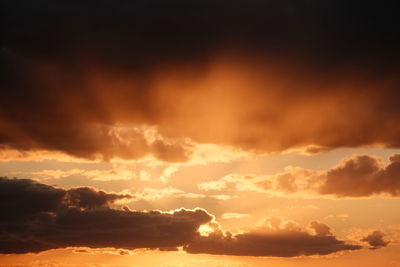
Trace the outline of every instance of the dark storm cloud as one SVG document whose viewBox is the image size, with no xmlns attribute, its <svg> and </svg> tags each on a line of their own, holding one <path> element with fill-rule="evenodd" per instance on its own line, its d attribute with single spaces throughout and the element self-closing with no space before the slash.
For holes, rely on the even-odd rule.
<svg viewBox="0 0 400 267">
<path fill-rule="evenodd" d="M 164 61 L 177 62 L 192 60 L 201 62 L 203 56 L 210 56 L 219 46 L 246 47 L 275 52 L 294 52 L 314 55 L 324 61 L 327 57 L 337 62 L 344 61 L 371 60 L 396 62 L 394 56 L 398 56 L 396 41 L 398 19 L 395 10 L 396 1 L 387 1 L 383 3 L 376 1 L 346 1 L 324 2 L 315 0 L 299 1 L 288 0 L 280 1 L 221 1 L 197 0 L 188 2 L 183 0 L 117 1 L 57 1 L 40 0 L 34 3 L 27 1 L 7 1 L 2 4 L 3 21 L 6 23 L 4 45 L 33 58 L 62 58 L 66 60 L 78 50 L 95 57 L 100 62 L 112 63 L 119 66 L 142 69 Z"/>
<path fill-rule="evenodd" d="M 118 199 L 131 197 L 126 195 L 111 194 L 87 188 L 77 188 L 69 190 L 59 189 L 27 180 L 0 178 L 0 253 L 17 253 L 38 252 L 46 250 L 71 246 L 100 248 L 105 247 L 110 247 L 130 249 L 141 248 L 169 248 L 183 245 L 189 242 L 198 234 L 197 229 L 201 224 L 209 222 L 213 217 L 202 209 L 190 210 L 181 209 L 170 213 L 163 213 L 158 211 L 140 212 L 136 211 L 112 209 L 107 205 Z"/>
<path fill-rule="evenodd" d="M 326 181 L 319 189 L 320 193 L 325 194 L 333 194 L 337 196 L 347 196 L 356 197 L 369 196 L 375 194 L 385 194 L 393 196 L 400 196 L 400 164 L 399 155 L 396 154 L 390 157 L 389 163 L 385 166 L 383 164 L 379 159 L 366 155 L 360 155 L 344 160 L 342 163 L 328 171 L 326 175 Z"/>
<path fill-rule="evenodd" d="M 114 157 L 133 159 L 152 154 L 164 161 L 183 161 L 188 159 L 190 148 L 183 142 L 170 143 L 162 139 L 153 144 L 147 143 L 142 134 L 134 131 L 128 135 L 129 142 L 117 138 L 109 128 L 117 123 L 158 125 L 161 133 L 171 137 L 188 137 L 200 142 L 233 145 L 258 151 L 277 151 L 300 146 L 315 145 L 324 149 L 346 146 L 356 146 L 380 144 L 397 148 L 400 144 L 399 112 L 398 103 L 399 96 L 399 20 L 396 10 L 396 1 L 329 1 L 305 0 L 263 1 L 159 0 L 141 1 L 3 1 L 0 5 L 2 32 L 0 56 L 0 145 L 23 150 L 38 149 L 59 150 L 75 156 L 90 158 L 99 155 L 106 159 Z M 221 57 L 258 76 L 257 80 L 245 76 L 246 70 L 228 74 L 231 78 L 244 77 L 243 83 L 227 83 L 219 78 L 203 85 L 202 78 L 207 79 L 212 63 Z M 175 83 L 169 88 L 156 88 L 160 72 Z M 189 84 L 181 83 L 182 77 L 170 75 L 176 72 L 189 75 Z M 251 60 L 246 66 L 242 64 L 242 59 Z M 200 90 L 193 90 L 196 85 L 203 86 Z"/>
</svg>

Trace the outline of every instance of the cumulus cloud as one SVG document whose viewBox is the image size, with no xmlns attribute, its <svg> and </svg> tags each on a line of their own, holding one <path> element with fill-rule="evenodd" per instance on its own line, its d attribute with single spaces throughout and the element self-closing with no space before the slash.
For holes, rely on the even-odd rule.
<svg viewBox="0 0 400 267">
<path fill-rule="evenodd" d="M 98 248 L 105 247 L 111 247 L 127 249 L 144 248 L 163 248 L 181 246 L 191 241 L 198 233 L 197 229 L 203 224 L 211 221 L 213 217 L 202 209 L 190 210 L 182 209 L 167 213 L 158 211 L 141 212 L 137 211 L 112 209 L 109 205 L 119 199 L 128 198 L 132 196 L 104 192 L 88 188 L 76 188 L 65 190 L 27 180 L 0 178 L 0 200 L 1 224 L 0 253 L 15 253 L 38 252 L 50 249 L 69 247 L 69 246 Z"/>
<path fill-rule="evenodd" d="M 310 227 L 313 229 L 314 229 L 316 235 L 319 236 L 327 236 L 332 235 L 330 228 L 330 227 L 325 224 L 315 221 L 314 221 L 310 223 Z"/>
<path fill-rule="evenodd" d="M 39 183 L 28 179 L 10 179 L 0 177 L 0 191 L 1 201 L 0 205 L 4 218 L 19 218 L 34 215 L 41 212 L 51 212 L 68 207 L 74 207 L 80 209 L 92 209 L 106 207 L 118 200 L 132 198 L 132 196 L 127 194 L 106 193 L 106 192 L 87 187 L 77 187 L 66 190 Z"/>
<path fill-rule="evenodd" d="M 322 2 L 316 1 L 216 1 L 206 0 L 190 2 L 175 0 L 165 12 L 165 2 L 160 0 L 146 1 L 101 2 L 90 0 L 82 2 L 58 1 L 57 5 L 47 0 L 40 0 L 34 5 L 28 1 L 17 3 L 10 1 L 1 3 L 2 17 L 5 28 L 0 45 L 1 94 L 0 103 L 0 144 L 4 147 L 23 151 L 40 150 L 61 151 L 70 155 L 87 158 L 114 158 L 135 159 L 151 155 L 166 161 L 186 161 L 191 152 L 185 137 L 200 143 L 228 145 L 255 152 L 278 151 L 301 147 L 312 147 L 314 152 L 332 148 L 381 144 L 388 147 L 398 147 L 400 130 L 398 100 L 399 41 L 392 37 L 397 34 L 399 20 L 394 8 L 386 3 L 362 3 L 362 9 L 358 4 L 347 1 Z M 145 134 L 138 130 L 114 129 L 121 126 L 144 125 L 157 126 L 163 138 L 148 142 Z"/>
<path fill-rule="evenodd" d="M 391 241 L 385 241 L 384 238 L 385 234 L 383 232 L 379 231 L 373 231 L 372 233 L 365 237 L 361 239 L 361 241 L 366 242 L 370 245 L 370 249 L 377 249 L 382 247 L 386 247 L 390 242 Z"/>
<path fill-rule="evenodd" d="M 0 178 L 0 211 L 2 215 L 0 219 L 0 253 L 16 253 L 39 252 L 51 249 L 70 247 L 111 248 L 126 250 L 145 248 L 169 250 L 182 246 L 189 253 L 203 253 L 229 255 L 291 257 L 303 255 L 324 255 L 341 251 L 362 249 L 359 245 L 348 244 L 336 238 L 328 226 L 319 222 L 313 222 L 309 225 L 315 234 L 303 229 L 296 223 L 273 217 L 268 218 L 246 232 L 235 234 L 229 231 L 223 231 L 212 215 L 199 208 L 193 210 L 181 209 L 168 212 L 154 211 L 133 211 L 126 207 L 122 210 L 110 207 L 113 202 L 122 199 L 131 198 L 131 195 L 110 193 L 84 187 L 65 190 L 25 179 L 14 179 Z M 364 239 L 376 248 L 386 245 L 379 234 L 375 233 Z M 246 214 L 229 214 L 224 218 L 236 218 L 246 216 Z"/>
<path fill-rule="evenodd" d="M 395 154 L 389 158 L 389 162 L 385 165 L 382 159 L 373 156 L 365 155 L 354 155 L 348 158 L 343 159 L 338 165 L 326 170 L 310 170 L 298 167 L 287 167 L 284 172 L 273 175 L 249 175 L 231 174 L 223 177 L 217 180 L 198 184 L 199 189 L 205 191 L 220 191 L 224 192 L 235 191 L 250 191 L 261 192 L 278 195 L 308 197 L 320 197 L 321 195 L 341 197 L 365 197 L 374 195 L 389 196 L 396 197 L 400 196 L 400 164 L 399 155 Z"/>
<path fill-rule="evenodd" d="M 320 194 L 333 194 L 337 196 L 350 196 L 354 197 L 369 196 L 375 194 L 385 194 L 393 196 L 400 196 L 400 181 L 398 178 L 400 175 L 400 161 L 398 161 L 398 155 L 391 156 L 388 164 L 385 167 L 380 159 L 366 155 L 359 155 L 344 160 L 337 166 L 328 171 L 326 175 L 326 181 L 320 188 Z"/>
<path fill-rule="evenodd" d="M 292 222 L 284 222 L 280 219 L 275 217 L 265 219 L 266 225 L 259 226 L 244 233 L 234 234 L 230 232 L 223 232 L 215 227 L 213 232 L 206 236 L 198 236 L 189 244 L 183 248 L 190 253 L 202 253 L 223 255 L 256 256 L 291 257 L 306 255 L 325 255 L 341 251 L 352 250 L 358 250 L 363 247 L 356 245 L 348 244 L 332 235 L 328 226 L 317 222 L 312 222 L 311 227 L 315 229 L 316 235 L 311 234 L 306 231 L 301 229 L 298 225 Z"/>
</svg>

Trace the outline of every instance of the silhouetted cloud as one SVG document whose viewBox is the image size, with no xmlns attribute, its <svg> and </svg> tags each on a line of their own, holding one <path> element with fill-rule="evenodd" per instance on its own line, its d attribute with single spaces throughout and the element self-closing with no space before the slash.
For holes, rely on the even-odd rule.
<svg viewBox="0 0 400 267">
<path fill-rule="evenodd" d="M 320 188 L 320 194 L 333 194 L 337 196 L 351 196 L 355 197 L 368 196 L 375 194 L 387 194 L 393 196 L 400 196 L 400 181 L 398 178 L 400 175 L 400 162 L 398 159 L 398 155 L 391 156 L 388 164 L 384 166 L 380 159 L 366 155 L 357 155 L 342 161 L 342 163 L 328 171 L 326 175 L 326 181 Z"/>
<path fill-rule="evenodd" d="M 223 232 L 210 214 L 199 208 L 192 210 L 182 209 L 169 212 L 151 211 L 133 211 L 127 208 L 121 210 L 110 207 L 114 201 L 131 198 L 131 196 L 100 191 L 84 187 L 65 190 L 42 184 L 26 179 L 14 179 L 0 178 L 0 253 L 16 253 L 39 252 L 51 249 L 70 247 L 104 248 L 109 247 L 124 249 L 146 248 L 166 250 L 174 250 L 181 245 L 189 253 L 199 253 L 258 256 L 290 257 L 304 255 L 324 255 L 340 251 L 361 249 L 361 246 L 346 243 L 333 236 L 328 225 L 313 221 L 310 226 L 316 234 L 311 234 L 292 222 L 286 222 L 274 217 L 268 218 L 265 225 L 254 228 L 247 232 L 233 235 L 230 231 Z M 383 244 L 378 237 L 374 236 L 365 239 L 378 248 Z M 208 224 L 212 231 L 208 236 L 203 236 L 200 227 Z"/>
<path fill-rule="evenodd" d="M 390 242 L 391 241 L 386 241 L 382 238 L 386 235 L 385 234 L 379 231 L 373 231 L 372 233 L 365 237 L 361 239 L 361 241 L 366 242 L 371 246 L 370 249 L 377 249 L 382 247 L 386 247 Z"/>
<path fill-rule="evenodd" d="M 306 255 L 326 255 L 340 251 L 353 250 L 358 250 L 362 248 L 361 246 L 348 244 L 338 239 L 330 233 L 329 229 L 326 225 L 314 222 L 310 225 L 316 232 L 315 236 L 290 223 L 283 225 L 281 220 L 277 218 L 271 218 L 273 223 L 269 223 L 270 227 L 259 227 L 249 231 L 235 235 L 229 232 L 224 233 L 220 230 L 216 230 L 208 236 L 200 236 L 195 238 L 191 243 L 183 248 L 190 253 L 200 253 L 224 255 L 253 256 L 292 257 Z"/>
<path fill-rule="evenodd" d="M 141 212 L 137 211 L 112 209 L 108 205 L 117 199 L 130 198 L 130 196 L 103 192 L 88 188 L 77 188 L 65 190 L 37 183 L 31 180 L 25 180 L 0 178 L 0 253 L 17 253 L 38 252 L 50 249 L 69 247 L 69 246 L 98 248 L 105 247 L 110 247 L 130 249 L 141 248 L 167 248 L 181 246 L 188 243 L 197 235 L 199 226 L 210 221 L 213 217 L 202 209 L 190 210 L 182 209 L 167 213 L 157 211 Z"/>
</svg>

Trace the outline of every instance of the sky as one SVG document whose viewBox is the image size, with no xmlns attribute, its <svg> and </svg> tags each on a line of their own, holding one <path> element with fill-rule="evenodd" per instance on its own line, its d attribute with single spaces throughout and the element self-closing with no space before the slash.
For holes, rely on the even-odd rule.
<svg viewBox="0 0 400 267">
<path fill-rule="evenodd" d="M 396 1 L 238 0 L 120 0 L 48 1 L 0 0 L 1 39 L 0 54 L 0 266 L 70 267 L 171 266 L 328 266 L 400 266 L 400 101 L 400 36 Z"/>
</svg>

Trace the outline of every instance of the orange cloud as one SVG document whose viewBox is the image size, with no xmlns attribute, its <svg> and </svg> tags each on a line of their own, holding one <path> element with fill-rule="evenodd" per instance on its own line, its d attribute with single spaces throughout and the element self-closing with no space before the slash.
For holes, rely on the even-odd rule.
<svg viewBox="0 0 400 267">
<path fill-rule="evenodd" d="M 88 1 L 76 8 L 70 3 L 64 3 L 43 12 L 41 5 L 30 6 L 29 13 L 11 1 L 2 5 L 8 15 L 4 17 L 7 28 L 4 34 L 0 56 L 2 94 L 0 100 L 0 145 L 22 151 L 37 150 L 61 151 L 77 157 L 110 159 L 114 158 L 137 159 L 150 154 L 163 161 L 186 161 L 190 155 L 190 146 L 186 141 L 186 137 L 194 142 L 227 145 L 259 153 L 309 147 L 309 153 L 340 147 L 379 146 L 398 147 L 400 134 L 398 99 L 399 42 L 390 37 L 397 34 L 397 14 L 385 4 L 363 3 L 365 9 L 360 10 L 357 4 L 324 3 L 316 1 L 300 3 L 295 1 L 277 2 L 252 1 L 246 4 L 233 2 L 226 3 L 204 0 L 190 5 L 184 1 L 175 2 L 178 8 L 164 12 L 162 1 L 156 0 L 153 6 L 141 1 L 129 3 L 101 3 Z M 162 137 L 149 142 L 138 125 L 157 127 Z M 382 18 L 371 22 L 368 10 L 381 10 Z M 43 25 L 42 19 L 53 21 L 54 25 Z M 128 16 L 125 10 L 134 10 L 134 16 Z M 134 127 L 120 130 L 120 125 Z M 99 13 L 91 12 L 94 7 Z"/>
<path fill-rule="evenodd" d="M 389 162 L 385 167 L 381 159 L 366 155 L 355 155 L 349 158 L 344 159 L 341 163 L 327 170 L 309 170 L 297 167 L 288 166 L 284 172 L 273 175 L 249 175 L 231 174 L 223 177 L 217 180 L 198 184 L 199 189 L 205 191 L 250 191 L 261 192 L 284 196 L 313 197 L 329 196 L 344 197 L 365 197 L 374 195 L 398 197 L 400 194 L 400 183 L 397 181 L 400 174 L 400 164 L 399 155 L 395 154 L 390 157 Z"/>
<path fill-rule="evenodd" d="M 223 145 L 258 153 L 282 151 L 307 147 L 318 147 L 318 152 L 339 147 L 355 147 L 366 146 L 399 147 L 397 111 L 390 103 L 398 97 L 393 89 L 398 81 L 386 76 L 379 81 L 371 81 L 357 74 L 351 75 L 337 74 L 334 80 L 328 80 L 331 74 L 300 73 L 290 71 L 291 67 L 279 65 L 273 66 L 256 60 L 220 57 L 214 60 L 200 73 L 195 68 L 166 70 L 152 75 L 141 85 L 129 71 L 118 73 L 92 66 L 74 82 L 79 90 L 70 90 L 56 82 L 63 79 L 63 67 L 53 66 L 54 72 L 37 66 L 30 90 L 38 97 L 37 104 L 32 100 L 32 105 L 40 105 L 41 109 L 31 112 L 33 108 L 13 95 L 3 95 L 4 100 L 14 105 L 3 105 L 0 121 L 0 144 L 6 148 L 24 151 L 35 150 L 59 151 L 78 157 L 108 159 L 137 159 L 151 155 L 160 160 L 174 162 L 187 161 L 192 154 L 192 143 Z M 156 128 L 158 132 L 155 139 L 149 139 L 145 127 L 151 129 Z M 60 88 L 56 96 L 47 92 L 53 88 Z M 48 76 L 52 76 L 55 81 L 48 81 Z M 84 103 L 76 105 L 77 98 Z M 53 119 L 47 117 L 48 113 L 53 114 Z"/>
<path fill-rule="evenodd" d="M 398 180 L 400 173 L 400 164 L 399 155 L 393 155 L 390 159 L 389 164 L 384 167 L 380 159 L 365 155 L 360 155 L 344 160 L 342 163 L 328 171 L 326 177 L 326 181 L 320 188 L 320 194 L 333 194 L 337 196 L 352 196 L 356 197 L 363 196 L 369 196 L 375 194 L 385 194 L 393 196 L 400 196 L 400 183 Z"/>
<path fill-rule="evenodd" d="M 307 255 L 325 255 L 341 251 L 352 250 L 358 250 L 362 248 L 361 246 L 348 244 L 337 239 L 331 233 L 329 227 L 324 224 L 316 222 L 311 222 L 311 228 L 315 229 L 315 234 L 311 234 L 301 229 L 295 224 L 291 222 L 284 223 L 280 218 L 270 217 L 267 221 L 268 225 L 262 225 L 243 233 L 233 234 L 229 231 L 225 232 L 215 228 L 214 231 L 206 236 L 198 236 L 190 243 L 183 248 L 190 253 L 202 253 L 222 255 L 253 256 L 292 257 Z"/>
</svg>

